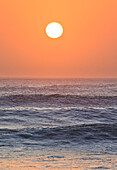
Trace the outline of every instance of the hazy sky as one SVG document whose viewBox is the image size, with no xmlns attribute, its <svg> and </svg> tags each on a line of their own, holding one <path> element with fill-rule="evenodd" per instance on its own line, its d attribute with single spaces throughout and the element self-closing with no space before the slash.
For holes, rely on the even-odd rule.
<svg viewBox="0 0 117 170">
<path fill-rule="evenodd" d="M 46 0 L 0 0 L 0 77 L 117 77 L 117 0 Z M 46 25 L 53 21 L 57 21 L 61 23 L 64 28 L 64 34 L 58 39 L 52 39 L 48 37 L 45 32 Z"/>
</svg>

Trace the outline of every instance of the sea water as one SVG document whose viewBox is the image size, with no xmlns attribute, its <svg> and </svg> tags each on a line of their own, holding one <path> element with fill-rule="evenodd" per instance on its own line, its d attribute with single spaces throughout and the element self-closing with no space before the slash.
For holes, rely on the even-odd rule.
<svg viewBox="0 0 117 170">
<path fill-rule="evenodd" d="M 117 169 L 117 79 L 1 79 L 0 82 L 0 169 L 29 169 L 33 170 L 40 169 L 79 169 L 83 170 L 96 169 Z"/>
</svg>

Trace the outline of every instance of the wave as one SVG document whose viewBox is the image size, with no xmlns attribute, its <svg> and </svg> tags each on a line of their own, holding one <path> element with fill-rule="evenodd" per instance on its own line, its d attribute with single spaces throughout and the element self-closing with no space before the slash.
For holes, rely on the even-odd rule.
<svg viewBox="0 0 117 170">
<path fill-rule="evenodd" d="M 15 129 L 0 129 L 1 137 L 5 135 L 5 139 L 9 138 L 13 137 L 11 138 L 29 139 L 35 141 L 43 141 L 52 140 L 53 142 L 64 143 L 62 142 L 68 143 L 72 142 L 83 143 L 90 141 L 110 140 L 117 140 L 117 123 L 111 124 L 107 124 L 95 123 L 97 124 L 93 124 L 85 125 L 86 124 L 81 125 L 69 126 L 65 126 L 53 128 L 45 128 L 41 129 L 35 128 Z"/>
<path fill-rule="evenodd" d="M 14 95 L 4 96 L 0 97 L 0 106 L 7 104 L 8 105 L 12 104 L 16 105 L 23 104 L 40 103 L 57 104 L 57 103 L 62 104 L 70 104 L 89 105 L 117 105 L 117 96 L 89 96 L 71 95 L 66 95 L 54 94 L 48 95 L 38 94 L 24 95 L 18 94 L 20 95 Z"/>
</svg>

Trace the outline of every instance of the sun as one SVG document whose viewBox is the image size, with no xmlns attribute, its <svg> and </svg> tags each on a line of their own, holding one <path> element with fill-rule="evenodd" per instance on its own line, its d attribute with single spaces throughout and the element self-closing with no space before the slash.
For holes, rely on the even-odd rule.
<svg viewBox="0 0 117 170">
<path fill-rule="evenodd" d="M 53 22 L 49 23 L 46 27 L 46 34 L 51 38 L 55 39 L 60 37 L 63 33 L 63 28 L 61 24 L 57 22 Z"/>
</svg>

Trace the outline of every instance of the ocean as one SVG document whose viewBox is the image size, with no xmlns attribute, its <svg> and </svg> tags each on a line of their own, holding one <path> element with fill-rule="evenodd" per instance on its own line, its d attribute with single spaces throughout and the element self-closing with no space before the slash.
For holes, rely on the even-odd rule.
<svg viewBox="0 0 117 170">
<path fill-rule="evenodd" d="M 106 169 L 117 170 L 117 79 L 0 79 L 0 170 L 11 170 L 24 169 L 28 170 L 49 169 L 78 169 L 82 170 L 99 169 Z"/>
</svg>

